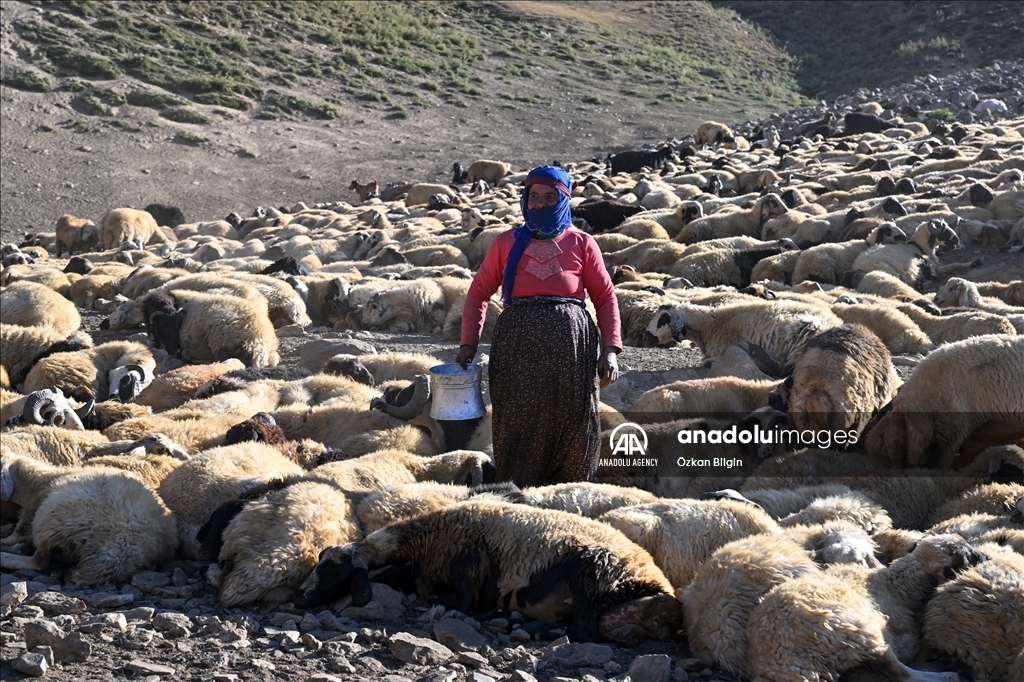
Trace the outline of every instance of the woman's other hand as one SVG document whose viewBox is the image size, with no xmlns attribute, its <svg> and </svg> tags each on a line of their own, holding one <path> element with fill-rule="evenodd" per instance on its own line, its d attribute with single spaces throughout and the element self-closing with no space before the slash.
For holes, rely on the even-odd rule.
<svg viewBox="0 0 1024 682">
<path fill-rule="evenodd" d="M 475 355 L 477 350 L 475 347 L 468 345 L 462 345 L 454 361 L 459 364 L 464 370 L 467 369 L 467 362 L 471 361 Z"/>
<path fill-rule="evenodd" d="M 600 379 L 600 387 L 603 388 L 618 380 L 619 374 L 615 347 L 604 348 L 601 354 L 598 364 L 598 372 Z"/>
</svg>

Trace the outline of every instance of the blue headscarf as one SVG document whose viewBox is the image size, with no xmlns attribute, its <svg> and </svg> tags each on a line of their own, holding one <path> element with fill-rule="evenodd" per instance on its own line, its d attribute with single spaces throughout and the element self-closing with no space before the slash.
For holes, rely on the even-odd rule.
<svg viewBox="0 0 1024 682">
<path fill-rule="evenodd" d="M 514 243 L 511 249 L 503 272 L 502 289 L 502 299 L 506 304 L 510 302 L 517 265 L 530 241 L 535 236 L 546 238 L 555 237 L 571 226 L 570 200 L 572 181 L 564 170 L 556 166 L 541 166 L 531 171 L 526 179 L 525 188 L 520 202 L 525 224 L 513 229 Z M 534 184 L 542 184 L 555 187 L 558 191 L 558 202 L 553 206 L 537 209 L 528 209 L 529 187 Z"/>
</svg>

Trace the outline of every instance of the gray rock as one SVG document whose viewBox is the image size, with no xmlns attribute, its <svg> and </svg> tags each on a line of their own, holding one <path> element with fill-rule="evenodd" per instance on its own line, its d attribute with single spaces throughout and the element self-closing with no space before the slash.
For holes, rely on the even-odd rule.
<svg viewBox="0 0 1024 682">
<path fill-rule="evenodd" d="M 308 676 L 305 680 L 305 682 L 342 682 L 342 679 L 336 676 L 322 673 L 318 673 Z"/>
<path fill-rule="evenodd" d="M 496 682 L 495 678 L 478 671 L 473 671 L 471 678 L 471 682 Z"/>
<path fill-rule="evenodd" d="M 674 682 L 689 682 L 689 673 L 685 670 L 677 666 L 673 668 L 671 680 Z"/>
<path fill-rule="evenodd" d="M 172 584 L 178 587 L 182 587 L 188 584 L 188 574 L 179 566 L 174 569 L 171 580 Z"/>
<path fill-rule="evenodd" d="M 389 647 L 392 654 L 395 658 L 403 662 L 421 665 L 442 665 L 454 659 L 455 655 L 451 650 L 439 643 L 428 639 L 416 637 L 409 634 L 400 632 L 392 636 L 389 640 Z"/>
<path fill-rule="evenodd" d="M 15 617 L 15 622 L 44 618 L 47 614 L 45 610 L 38 606 L 26 604 L 23 604 L 14 611 Z"/>
<path fill-rule="evenodd" d="M 522 670 L 514 670 L 508 679 L 512 682 L 537 682 L 537 678 L 531 674 Z"/>
<path fill-rule="evenodd" d="M 651 654 L 636 657 L 631 663 L 627 672 L 633 682 L 669 682 L 671 674 L 672 664 L 670 657 L 664 654 Z"/>
<path fill-rule="evenodd" d="M 44 613 L 51 616 L 63 614 L 79 614 L 87 611 L 87 605 L 80 599 L 69 597 L 61 593 L 52 591 L 47 591 L 38 593 L 26 600 L 25 604 L 38 607 L 42 609 Z"/>
<path fill-rule="evenodd" d="M 320 630 L 322 627 L 320 620 L 312 614 L 306 613 L 298 624 L 298 629 L 304 633 L 316 630 Z"/>
<path fill-rule="evenodd" d="M 437 641 L 456 652 L 479 651 L 486 643 L 486 639 L 466 622 L 452 618 L 447 618 L 440 621 L 433 626 L 433 634 Z"/>
<path fill-rule="evenodd" d="M 509 635 L 509 639 L 513 642 L 527 642 L 532 639 L 531 635 L 526 631 L 520 628 L 515 628 Z"/>
<path fill-rule="evenodd" d="M 318 339 L 304 344 L 299 348 L 300 355 L 299 366 L 318 372 L 330 358 L 338 354 L 349 354 L 354 355 L 373 354 L 377 352 L 374 346 L 364 341 L 353 339 L 343 341 L 339 340 Z"/>
<path fill-rule="evenodd" d="M 134 674 L 141 675 L 166 675 L 173 676 L 176 670 L 172 667 L 144 661 L 138 659 L 134 659 L 127 664 L 126 668 Z"/>
<path fill-rule="evenodd" d="M 139 621 L 147 623 L 151 622 L 156 610 L 152 607 L 143 606 L 124 611 L 123 614 L 128 621 Z"/>
<path fill-rule="evenodd" d="M 568 643 L 552 649 L 552 657 L 562 664 L 580 667 L 595 667 L 602 666 L 613 658 L 613 651 L 609 646 L 595 643 Z"/>
<path fill-rule="evenodd" d="M 48 666 L 51 667 L 55 664 L 55 656 L 53 650 L 50 646 L 37 646 L 30 651 L 30 653 L 34 653 L 42 655 Z"/>
<path fill-rule="evenodd" d="M 138 627 L 131 627 L 120 638 L 119 644 L 125 648 L 138 650 L 147 648 L 153 642 L 156 633 L 152 630 Z"/>
<path fill-rule="evenodd" d="M 124 614 L 119 612 L 114 612 L 84 618 L 79 627 L 83 632 L 94 633 L 112 629 L 124 633 L 127 629 L 127 620 Z"/>
<path fill-rule="evenodd" d="M 28 584 L 24 581 L 6 583 L 0 590 L 0 605 L 12 607 L 19 605 L 28 598 Z"/>
<path fill-rule="evenodd" d="M 472 651 L 465 651 L 460 653 L 457 660 L 460 663 L 473 668 L 478 668 L 488 663 L 488 659 L 476 652 Z"/>
<path fill-rule="evenodd" d="M 12 662 L 12 667 L 16 670 L 27 675 L 37 677 L 41 677 L 45 675 L 49 667 L 44 656 L 38 653 L 27 652 L 22 654 Z"/>
<path fill-rule="evenodd" d="M 24 629 L 24 639 L 26 647 L 29 651 L 39 646 L 54 646 L 68 634 L 65 631 L 52 621 L 46 620 L 37 620 L 26 623 Z"/>
<path fill-rule="evenodd" d="M 345 657 L 338 657 L 328 660 L 327 667 L 332 671 L 345 674 L 351 674 L 355 672 L 355 668 Z"/>
<path fill-rule="evenodd" d="M 284 612 L 275 612 L 269 619 L 270 625 L 285 628 L 289 622 L 294 630 L 297 626 L 297 622 L 300 617 L 295 614 Z"/>
<path fill-rule="evenodd" d="M 86 597 L 85 600 L 91 607 L 104 609 L 109 608 L 118 608 L 126 606 L 133 603 L 135 599 L 134 595 L 121 593 L 96 593 Z"/>
<path fill-rule="evenodd" d="M 167 587 L 171 582 L 171 577 L 166 574 L 152 571 L 144 571 L 135 574 L 132 578 L 131 584 L 144 593 L 150 593 L 157 589 Z"/>
<path fill-rule="evenodd" d="M 192 627 L 192 622 L 190 618 L 184 614 L 171 611 L 157 613 L 152 620 L 153 628 L 158 631 L 168 631 L 175 630 L 180 632 L 182 630 L 190 630 Z"/>
<path fill-rule="evenodd" d="M 85 638 L 81 632 L 73 632 L 62 639 L 52 646 L 56 659 L 61 662 L 83 662 L 89 659 L 92 653 L 92 646 Z"/>
</svg>

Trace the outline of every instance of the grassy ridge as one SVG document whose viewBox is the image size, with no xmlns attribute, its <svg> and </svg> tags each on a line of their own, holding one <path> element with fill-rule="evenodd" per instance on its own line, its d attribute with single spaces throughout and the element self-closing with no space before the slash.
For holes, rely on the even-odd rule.
<svg viewBox="0 0 1024 682">
<path fill-rule="evenodd" d="M 890 0 L 884 3 L 843 0 L 824 2 L 777 0 L 770 2 L 715 0 L 714 6 L 735 11 L 746 20 L 762 27 L 796 59 L 794 73 L 802 93 L 816 98 L 835 97 L 858 89 L 888 86 L 912 80 L 915 76 L 930 73 L 941 75 L 965 67 L 987 66 L 994 60 L 1024 59 L 1024 14 L 1018 1 L 939 2 L 915 0 Z"/>
</svg>

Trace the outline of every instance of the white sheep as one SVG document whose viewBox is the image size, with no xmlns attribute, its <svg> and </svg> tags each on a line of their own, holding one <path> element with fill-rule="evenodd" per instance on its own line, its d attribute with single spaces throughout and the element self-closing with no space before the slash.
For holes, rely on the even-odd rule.
<svg viewBox="0 0 1024 682">
<path fill-rule="evenodd" d="M 912 661 L 919 649 L 917 616 L 930 593 L 949 571 L 961 570 L 980 563 L 986 557 L 956 535 L 939 535 L 923 539 L 914 551 L 887 567 L 872 570 L 854 565 L 831 566 L 822 572 L 800 576 L 781 583 L 765 595 L 751 613 L 747 629 L 749 648 L 746 674 L 757 680 L 837 680 L 843 672 L 859 665 L 871 665 L 884 672 L 890 679 L 939 682 L 959 680 L 956 674 L 926 674 L 911 669 L 902 661 Z"/>
<path fill-rule="evenodd" d="M 81 316 L 73 303 L 58 293 L 43 285 L 34 282 L 22 281 L 6 286 L 0 294 L 0 315 L 3 319 L 3 323 L 27 327 L 46 327 L 67 336 L 77 331 L 81 325 Z"/>
<path fill-rule="evenodd" d="M 770 393 L 781 385 L 782 381 L 762 381 L 743 379 L 736 377 L 716 377 L 703 379 L 682 380 L 651 389 L 640 395 L 625 414 L 629 421 L 637 423 L 647 423 L 655 421 L 668 421 L 697 416 L 719 413 L 747 414 L 757 409 L 768 406 Z"/>
<path fill-rule="evenodd" d="M 110 372 L 118 368 L 133 365 L 142 370 L 147 376 L 152 377 L 156 364 L 151 351 L 146 345 L 131 341 L 112 341 L 92 348 L 69 352 L 54 353 L 36 363 L 28 373 L 24 382 L 24 390 L 28 393 L 48 388 L 60 389 L 63 393 L 80 401 L 94 400 L 101 401 L 107 399 L 112 388 L 109 384 Z"/>
<path fill-rule="evenodd" d="M 497 185 L 501 179 L 511 174 L 511 168 L 507 163 L 499 161 L 483 160 L 479 160 L 472 163 L 467 169 L 466 183 L 472 184 L 478 180 L 482 180 L 492 185 Z"/>
<path fill-rule="evenodd" d="M 124 242 L 131 241 L 143 246 L 156 236 L 162 236 L 154 218 L 151 214 L 145 211 L 128 208 L 117 208 L 106 213 L 101 220 L 98 229 L 98 243 L 104 249 L 109 250 L 114 249 Z"/>
<path fill-rule="evenodd" d="M 690 244 L 716 238 L 743 236 L 757 238 L 761 237 L 761 228 L 765 222 L 788 211 L 788 207 L 777 195 L 769 193 L 758 199 L 750 209 L 726 212 L 720 211 L 693 221 L 684 226 L 673 239 L 674 241 Z"/>
<path fill-rule="evenodd" d="M 92 220 L 78 218 L 71 214 L 65 214 L 58 219 L 56 225 L 56 242 L 57 248 L 55 255 L 59 258 L 64 251 L 71 256 L 77 251 L 89 251 L 98 244 L 98 229 Z"/>
<path fill-rule="evenodd" d="M 443 292 L 437 284 L 429 280 L 420 280 L 415 282 L 401 283 L 384 291 L 380 291 L 371 295 L 363 307 L 362 322 L 368 327 L 377 327 L 396 332 L 412 332 L 417 331 L 439 333 L 443 330 L 445 314 L 445 305 Z"/>
</svg>

